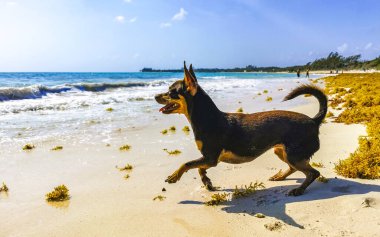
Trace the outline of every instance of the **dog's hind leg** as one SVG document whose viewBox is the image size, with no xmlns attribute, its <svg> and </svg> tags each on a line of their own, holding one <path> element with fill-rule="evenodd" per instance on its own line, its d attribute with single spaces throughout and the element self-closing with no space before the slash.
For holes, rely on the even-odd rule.
<svg viewBox="0 0 380 237">
<path fill-rule="evenodd" d="M 274 153 L 283 161 L 289 165 L 289 168 L 284 172 L 281 170 L 277 173 L 268 179 L 271 181 L 281 181 L 288 177 L 289 175 L 293 174 L 296 170 L 288 163 L 287 156 L 284 145 L 280 144 L 274 146 Z"/>
<path fill-rule="evenodd" d="M 205 186 L 207 190 L 211 191 L 215 191 L 215 189 L 212 184 L 211 180 L 206 176 L 207 172 L 205 168 L 199 168 L 198 171 L 202 181 Z"/>
<path fill-rule="evenodd" d="M 293 196 L 298 196 L 303 194 L 305 190 L 314 180 L 320 176 L 320 172 L 315 169 L 309 164 L 309 160 L 307 158 L 306 160 L 302 160 L 294 163 L 293 165 L 295 169 L 300 171 L 302 172 L 306 175 L 306 179 L 304 181 L 300 186 L 300 187 L 293 189 L 288 193 L 288 195 Z"/>
</svg>

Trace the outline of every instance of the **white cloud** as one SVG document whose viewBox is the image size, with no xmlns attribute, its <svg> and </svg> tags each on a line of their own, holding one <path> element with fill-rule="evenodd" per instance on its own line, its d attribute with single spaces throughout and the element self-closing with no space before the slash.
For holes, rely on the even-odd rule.
<svg viewBox="0 0 380 237">
<path fill-rule="evenodd" d="M 337 50 L 342 53 L 347 50 L 348 46 L 348 44 L 347 43 L 343 43 L 343 44 L 337 47 Z"/>
<path fill-rule="evenodd" d="M 137 17 L 134 17 L 130 19 L 129 22 L 129 23 L 133 23 L 137 21 Z"/>
<path fill-rule="evenodd" d="M 370 49 L 373 45 L 373 44 L 374 43 L 370 42 L 366 44 L 364 48 L 366 50 Z"/>
<path fill-rule="evenodd" d="M 166 28 L 171 27 L 172 24 L 169 22 L 165 22 L 160 24 L 160 28 Z"/>
<path fill-rule="evenodd" d="M 182 8 L 180 8 L 179 12 L 175 14 L 172 18 L 173 21 L 179 21 L 184 20 L 186 16 L 189 13 Z"/>
<path fill-rule="evenodd" d="M 125 17 L 120 15 L 121 16 L 116 16 L 115 18 L 115 22 L 116 21 L 120 23 L 124 23 L 125 21 Z"/>
</svg>

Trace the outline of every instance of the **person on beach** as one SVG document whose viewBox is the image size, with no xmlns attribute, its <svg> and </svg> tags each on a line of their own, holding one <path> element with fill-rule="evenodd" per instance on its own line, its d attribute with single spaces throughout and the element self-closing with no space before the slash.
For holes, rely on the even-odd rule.
<svg viewBox="0 0 380 237">
<path fill-rule="evenodd" d="M 300 77 L 300 69 L 298 69 L 297 72 L 297 77 Z"/>
<path fill-rule="evenodd" d="M 309 78 L 309 69 L 307 69 L 306 73 L 306 77 Z"/>
</svg>

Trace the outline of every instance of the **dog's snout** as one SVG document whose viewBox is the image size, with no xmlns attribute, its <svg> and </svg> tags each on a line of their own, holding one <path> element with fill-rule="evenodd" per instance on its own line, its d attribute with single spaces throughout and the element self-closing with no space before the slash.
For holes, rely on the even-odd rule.
<svg viewBox="0 0 380 237">
<path fill-rule="evenodd" d="M 163 104 L 165 104 L 166 100 L 164 99 L 164 95 L 167 93 L 161 93 L 163 94 L 159 94 L 155 95 L 155 99 L 158 103 Z"/>
</svg>

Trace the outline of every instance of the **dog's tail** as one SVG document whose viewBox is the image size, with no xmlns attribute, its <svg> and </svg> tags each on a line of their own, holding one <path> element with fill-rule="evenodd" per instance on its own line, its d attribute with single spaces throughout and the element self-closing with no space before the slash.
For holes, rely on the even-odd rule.
<svg viewBox="0 0 380 237">
<path fill-rule="evenodd" d="M 319 102 L 320 105 L 319 112 L 312 118 L 316 124 L 317 123 L 320 126 L 322 122 L 326 115 L 328 107 L 327 105 L 328 101 L 327 97 L 324 93 L 319 87 L 312 85 L 302 85 L 298 87 L 297 87 L 286 96 L 283 101 L 291 100 L 292 99 L 300 95 L 306 94 L 310 94 L 317 98 Z"/>
</svg>

